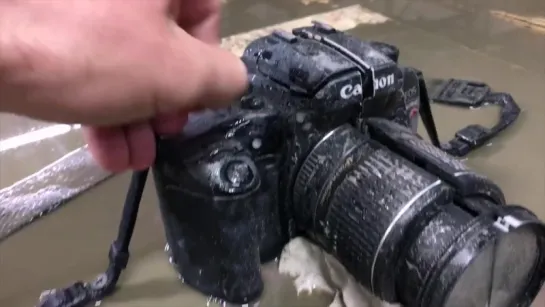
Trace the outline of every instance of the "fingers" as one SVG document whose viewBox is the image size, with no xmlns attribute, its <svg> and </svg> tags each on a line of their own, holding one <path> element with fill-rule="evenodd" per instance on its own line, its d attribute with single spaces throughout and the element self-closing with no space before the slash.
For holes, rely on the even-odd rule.
<svg viewBox="0 0 545 307">
<path fill-rule="evenodd" d="M 185 28 L 188 33 L 194 37 L 206 43 L 214 45 L 219 45 L 221 41 L 219 32 L 220 20 L 220 16 L 219 12 L 216 14 L 211 15 L 204 19 L 199 23 Z"/>
<path fill-rule="evenodd" d="M 128 157 L 128 168 L 136 170 L 142 170 L 151 166 L 154 162 L 156 153 L 155 142 L 155 136 L 150 124 L 146 122 L 146 123 L 131 124 L 124 129 L 124 133 L 126 138 L 126 142 L 129 154 Z"/>
<path fill-rule="evenodd" d="M 153 164 L 155 157 L 155 134 L 170 134 L 179 133 L 187 121 L 187 112 L 192 110 L 225 106 L 242 96 L 248 84 L 246 69 L 241 60 L 227 51 L 218 48 L 220 41 L 219 34 L 220 0 L 185 1 L 173 0 L 177 2 L 168 9 L 179 25 L 166 29 L 166 33 L 158 33 L 157 37 L 166 37 L 165 46 L 156 46 L 154 50 L 160 50 L 161 54 L 154 54 L 147 63 L 151 68 L 146 78 L 151 87 L 156 118 L 149 122 L 134 124 L 118 128 L 85 128 L 85 135 L 91 152 L 101 166 L 109 171 L 118 172 L 130 169 L 144 169 Z"/>
<path fill-rule="evenodd" d="M 95 128 L 88 127 L 84 129 L 84 136 L 89 146 L 89 150 L 99 165 L 106 170 L 113 172 L 120 172 L 129 169 L 141 170 L 151 166 L 155 158 L 155 137 L 150 123 L 138 123 L 129 125 L 125 127 L 101 127 Z"/>
<path fill-rule="evenodd" d="M 157 88 L 157 95 L 155 110 L 160 113 L 167 113 L 177 110 L 197 109 L 223 107 L 229 104 L 244 94 L 247 84 L 246 68 L 240 59 L 228 52 L 217 47 L 220 41 L 219 34 L 220 12 L 221 4 L 220 0 L 172 0 L 169 13 L 175 16 L 175 20 L 167 29 L 165 46 L 160 49 L 162 54 L 154 57 L 153 62 L 149 65 L 155 73 L 150 76 Z"/>
<path fill-rule="evenodd" d="M 152 121 L 152 125 L 155 132 L 162 135 L 167 134 L 175 134 L 180 132 L 187 121 L 187 112 L 181 112 L 179 113 L 172 113 L 160 115 Z"/>
<path fill-rule="evenodd" d="M 166 113 L 173 110 L 180 110 L 224 107 L 243 95 L 248 85 L 246 68 L 242 61 L 230 52 L 203 42 L 193 37 L 178 27 L 172 27 L 173 34 L 168 42 L 160 61 L 154 67 L 153 79 L 158 89 L 158 103 L 163 103 L 154 107 L 161 113 Z"/>
<path fill-rule="evenodd" d="M 177 24 L 188 33 L 192 36 L 200 40 L 210 44 L 219 44 L 220 40 L 220 35 L 219 31 L 220 27 L 220 18 L 221 0 L 174 0 L 174 3 L 177 8 L 174 12 Z"/>
<path fill-rule="evenodd" d="M 83 129 L 85 139 L 89 146 L 89 149 L 96 161 L 100 166 L 108 171 L 115 172 L 123 171 L 128 167 L 129 161 L 129 150 L 125 135 L 123 128 L 98 127 L 96 128 L 85 128 Z"/>
</svg>

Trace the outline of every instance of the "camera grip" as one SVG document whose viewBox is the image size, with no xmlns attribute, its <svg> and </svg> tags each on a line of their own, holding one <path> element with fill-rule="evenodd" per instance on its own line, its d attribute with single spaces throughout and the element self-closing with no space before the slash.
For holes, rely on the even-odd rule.
<svg viewBox="0 0 545 307">
<path fill-rule="evenodd" d="M 260 181 L 259 173 L 251 158 L 243 152 L 228 152 L 210 157 L 178 162 L 177 165 L 170 165 L 163 159 L 154 167 L 154 176 L 168 244 L 173 263 L 184 282 L 207 295 L 238 304 L 246 304 L 259 298 L 263 289 L 260 268 L 259 242 L 260 236 L 255 210 Z"/>
</svg>

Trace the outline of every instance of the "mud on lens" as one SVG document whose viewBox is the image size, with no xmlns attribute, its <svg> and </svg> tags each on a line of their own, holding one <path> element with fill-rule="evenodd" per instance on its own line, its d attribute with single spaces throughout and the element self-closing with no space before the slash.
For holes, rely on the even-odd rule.
<svg viewBox="0 0 545 307">
<path fill-rule="evenodd" d="M 461 163 L 420 139 L 415 135 L 383 120 L 371 120 L 369 127 L 370 135 L 365 135 L 348 126 L 342 126 L 328 134 L 313 150 L 302 165 L 294 187 L 294 208 L 296 222 L 308 236 L 337 258 L 365 286 L 386 301 L 402 303 L 405 307 L 513 307 L 528 307 L 539 291 L 545 277 L 545 231 L 543 226 L 531 212 L 516 206 L 505 206 L 503 193 L 493 182 L 469 170 Z"/>
</svg>

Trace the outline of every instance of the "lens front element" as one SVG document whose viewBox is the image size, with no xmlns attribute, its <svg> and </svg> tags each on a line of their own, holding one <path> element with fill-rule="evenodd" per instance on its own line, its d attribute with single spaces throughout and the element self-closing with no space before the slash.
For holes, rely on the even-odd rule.
<svg viewBox="0 0 545 307">
<path fill-rule="evenodd" d="M 480 254 L 474 259 L 470 263 L 459 278 L 445 303 L 445 307 L 457 307 L 461 306 L 468 307 L 512 307 L 517 305 L 521 296 L 523 296 L 529 281 L 536 272 L 539 256 L 538 243 L 534 232 L 527 228 L 521 228 L 503 235 L 486 245 Z"/>
<path fill-rule="evenodd" d="M 368 135 L 348 125 L 341 126 L 327 134 L 309 154 L 301 167 L 294 185 L 293 198 L 295 221 L 305 235 L 337 258 L 359 282 L 385 301 L 401 304 L 406 307 L 529 307 L 545 280 L 545 227 L 533 213 L 519 206 L 507 205 L 501 189 L 489 179 L 471 171 L 458 161 L 421 139 L 409 130 L 390 122 L 369 120 Z"/>
</svg>

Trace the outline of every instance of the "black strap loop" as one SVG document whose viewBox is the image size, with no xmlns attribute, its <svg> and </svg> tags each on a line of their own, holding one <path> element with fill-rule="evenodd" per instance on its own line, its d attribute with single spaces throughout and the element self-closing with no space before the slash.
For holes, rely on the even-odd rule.
<svg viewBox="0 0 545 307">
<path fill-rule="evenodd" d="M 459 107 L 476 108 L 493 105 L 501 107 L 500 117 L 496 125 L 491 128 L 487 128 L 478 124 L 470 125 L 459 130 L 455 133 L 455 137 L 447 143 L 441 145 L 443 150 L 456 157 L 462 157 L 474 150 L 481 147 L 486 144 L 504 130 L 513 124 L 521 113 L 521 110 L 510 94 L 492 92 L 491 88 L 485 83 L 454 79 L 434 79 L 427 82 L 431 100 L 437 103 L 445 104 Z"/>
</svg>

